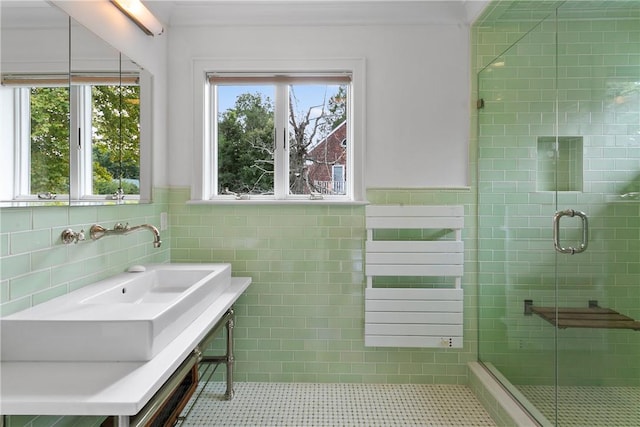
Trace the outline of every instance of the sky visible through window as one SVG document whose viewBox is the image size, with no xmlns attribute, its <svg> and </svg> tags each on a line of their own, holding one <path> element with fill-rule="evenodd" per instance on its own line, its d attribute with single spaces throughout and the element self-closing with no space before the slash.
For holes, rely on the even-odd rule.
<svg viewBox="0 0 640 427">
<path fill-rule="evenodd" d="M 334 95 L 338 93 L 339 85 L 307 84 L 309 85 L 294 85 L 294 91 L 297 101 L 294 108 L 297 108 L 296 115 L 305 114 L 310 108 L 320 106 L 324 103 L 328 106 L 328 100 Z M 259 93 L 263 94 L 263 100 L 267 97 L 273 102 L 275 102 L 275 88 L 262 85 L 220 85 L 218 88 L 218 112 L 221 113 L 235 106 L 235 103 L 238 96 L 244 93 Z M 311 116 L 316 117 L 320 112 L 319 107 L 317 113 Z"/>
</svg>

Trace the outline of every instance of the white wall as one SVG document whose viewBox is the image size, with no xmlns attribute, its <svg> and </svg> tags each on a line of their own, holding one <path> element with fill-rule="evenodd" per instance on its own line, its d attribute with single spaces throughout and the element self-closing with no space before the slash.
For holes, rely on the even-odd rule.
<svg viewBox="0 0 640 427">
<path fill-rule="evenodd" d="M 464 24 L 432 24 L 404 25 L 310 25 L 302 26 L 280 25 L 237 25 L 175 26 L 170 29 L 169 48 L 169 157 L 171 161 L 168 181 L 175 186 L 189 186 L 191 182 L 193 139 L 193 104 L 191 63 L 194 58 L 269 58 L 273 59 L 346 58 L 366 58 L 366 187 L 459 187 L 468 185 L 469 85 L 469 27 Z"/>
<path fill-rule="evenodd" d="M 257 25 L 255 19 L 244 25 L 239 15 L 233 25 L 218 22 L 195 26 L 182 22 L 167 28 L 166 34 L 154 38 L 144 35 L 106 0 L 94 2 L 55 1 L 69 13 L 154 74 L 154 185 L 191 186 L 192 177 L 193 147 L 193 92 L 191 63 L 194 58 L 269 58 L 273 59 L 344 58 L 366 58 L 365 185 L 369 188 L 461 187 L 468 185 L 469 95 L 469 25 L 453 19 L 410 19 L 411 25 L 399 25 L 398 17 L 379 23 L 333 25 L 310 17 L 300 26 L 286 24 L 282 16 L 274 18 L 277 23 Z M 304 16 L 304 11 L 297 10 L 298 16 Z"/>
</svg>

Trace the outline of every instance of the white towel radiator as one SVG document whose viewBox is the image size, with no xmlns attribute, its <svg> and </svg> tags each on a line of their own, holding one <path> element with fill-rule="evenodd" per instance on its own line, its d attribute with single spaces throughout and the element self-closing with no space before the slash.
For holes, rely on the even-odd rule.
<svg viewBox="0 0 640 427">
<path fill-rule="evenodd" d="M 367 285 L 365 292 L 365 346 L 394 347 L 442 347 L 461 348 L 463 344 L 463 290 L 461 285 L 464 263 L 464 245 L 462 239 L 462 229 L 464 225 L 464 206 L 417 206 L 371 205 L 366 207 L 366 226 L 367 232 L 365 270 Z M 374 287 L 374 276 L 402 276 L 422 277 L 427 276 L 453 278 L 453 285 L 445 287 Z M 407 230 L 453 230 L 454 239 L 420 240 L 377 240 L 375 230 L 398 230 L 396 234 L 400 236 Z"/>
</svg>

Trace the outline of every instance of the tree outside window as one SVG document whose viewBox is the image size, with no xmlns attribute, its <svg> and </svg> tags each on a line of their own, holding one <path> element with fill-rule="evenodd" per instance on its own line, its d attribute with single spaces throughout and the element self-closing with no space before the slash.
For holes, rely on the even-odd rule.
<svg viewBox="0 0 640 427">
<path fill-rule="evenodd" d="M 91 148 L 89 195 L 112 195 L 122 188 L 124 194 L 139 195 L 140 157 L 140 91 L 138 85 L 105 85 L 97 84 L 81 87 L 79 93 L 89 95 L 91 102 L 78 102 L 79 105 L 90 105 L 90 123 L 81 122 L 81 127 L 90 128 Z M 24 163 L 29 171 L 29 183 L 20 187 L 27 188 L 30 195 L 45 194 L 70 194 L 70 134 L 69 130 L 70 100 L 69 89 L 65 87 L 37 87 L 28 88 L 29 94 L 30 134 L 28 141 L 17 137 L 18 151 L 21 144 L 28 144 L 30 157 Z"/>
</svg>

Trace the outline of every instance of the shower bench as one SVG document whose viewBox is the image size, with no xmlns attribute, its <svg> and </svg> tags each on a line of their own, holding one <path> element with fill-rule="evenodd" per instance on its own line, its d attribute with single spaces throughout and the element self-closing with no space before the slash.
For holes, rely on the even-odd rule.
<svg viewBox="0 0 640 427">
<path fill-rule="evenodd" d="M 561 329 L 570 328 L 622 329 L 640 330 L 640 321 L 637 321 L 612 309 L 599 307 L 597 301 L 593 300 L 589 301 L 588 307 L 580 308 L 571 308 L 539 307 L 533 305 L 533 300 L 528 299 L 524 301 L 524 314 L 529 315 L 536 314 L 553 325 Z"/>
</svg>

